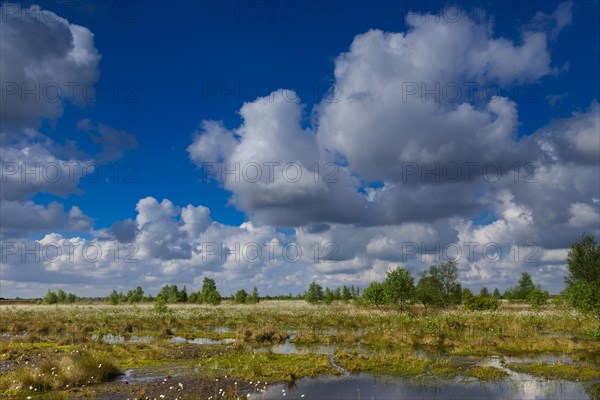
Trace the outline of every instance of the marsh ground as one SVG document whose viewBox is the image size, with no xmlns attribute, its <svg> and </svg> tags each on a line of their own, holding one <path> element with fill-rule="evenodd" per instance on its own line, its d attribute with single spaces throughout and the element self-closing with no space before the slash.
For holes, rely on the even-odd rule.
<svg viewBox="0 0 600 400">
<path fill-rule="evenodd" d="M 594 336 L 600 321 L 571 310 L 553 307 L 535 311 L 525 306 L 505 304 L 495 312 L 469 312 L 460 308 L 427 312 L 418 306 L 403 314 L 394 309 L 362 308 L 352 304 L 310 305 L 302 301 L 264 301 L 253 305 L 169 305 L 167 310 L 158 311 L 150 304 L 112 306 L 98 303 L 54 306 L 21 304 L 0 306 L 0 393 L 2 397 L 105 398 L 230 398 L 265 396 L 275 399 L 287 393 L 300 396 L 306 384 L 321 385 L 324 379 L 338 379 L 345 382 L 360 377 L 401 380 L 422 385 L 450 385 L 477 382 L 503 382 L 529 375 L 538 382 L 585 382 L 585 392 L 589 399 L 597 394 L 600 380 L 600 341 Z M 274 395 L 273 388 L 284 390 Z"/>
</svg>

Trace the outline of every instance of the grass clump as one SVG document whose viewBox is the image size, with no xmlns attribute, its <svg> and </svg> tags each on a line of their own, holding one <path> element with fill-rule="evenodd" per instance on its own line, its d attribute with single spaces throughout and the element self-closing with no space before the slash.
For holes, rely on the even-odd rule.
<svg viewBox="0 0 600 400">
<path fill-rule="evenodd" d="M 74 352 L 73 354 L 65 355 L 52 359 L 45 359 L 35 364 L 24 365 L 0 377 L 0 390 L 9 391 L 41 392 L 53 390 L 60 390 L 106 382 L 120 375 L 120 371 L 107 359 L 84 352 Z"/>
<path fill-rule="evenodd" d="M 404 376 L 416 376 L 425 373 L 430 363 L 429 360 L 408 355 L 401 352 L 377 352 L 368 355 L 360 352 L 356 352 L 337 351 L 335 354 L 335 362 L 345 369 L 353 373 L 357 373 L 364 372 L 381 375 Z"/>
<path fill-rule="evenodd" d="M 462 374 L 467 377 L 471 377 L 481 381 L 497 381 L 505 379 L 509 375 L 504 371 L 494 367 L 486 366 L 474 366 L 466 369 Z"/>
<path fill-rule="evenodd" d="M 210 355 L 203 359 L 199 366 L 200 374 L 209 377 L 219 377 L 224 375 L 246 379 L 260 380 L 272 382 L 282 381 L 291 382 L 303 377 L 314 377 L 327 374 L 332 375 L 340 373 L 330 365 L 327 355 L 303 354 L 277 354 L 270 352 L 260 353 L 230 352 Z"/>
<path fill-rule="evenodd" d="M 287 332 L 270 327 L 259 328 L 253 327 L 245 327 L 237 330 L 237 338 L 240 342 L 251 343 L 269 343 L 274 344 L 281 343 L 285 342 L 288 338 Z"/>
</svg>

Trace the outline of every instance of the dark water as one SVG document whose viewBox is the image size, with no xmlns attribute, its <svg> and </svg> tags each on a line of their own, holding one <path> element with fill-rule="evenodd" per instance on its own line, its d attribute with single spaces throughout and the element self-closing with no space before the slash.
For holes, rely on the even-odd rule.
<svg viewBox="0 0 600 400">
<path fill-rule="evenodd" d="M 299 380 L 293 388 L 282 385 L 272 386 L 262 394 L 252 395 L 248 398 L 261 399 L 326 399 L 330 400 L 339 399 L 390 399 L 400 400 L 409 399 L 454 399 L 458 400 L 469 399 L 504 399 L 508 400 L 523 399 L 562 399 L 566 400 L 591 399 L 582 383 L 546 380 L 531 378 L 512 377 L 503 381 L 490 383 L 474 381 L 458 381 L 450 383 L 417 382 L 400 379 L 384 378 L 378 378 L 368 375 L 354 375 L 356 376 L 330 377 Z"/>
</svg>

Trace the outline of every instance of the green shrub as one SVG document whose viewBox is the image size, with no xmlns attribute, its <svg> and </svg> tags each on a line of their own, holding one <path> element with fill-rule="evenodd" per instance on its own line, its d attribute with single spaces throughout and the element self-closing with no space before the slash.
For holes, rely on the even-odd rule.
<svg viewBox="0 0 600 400">
<path fill-rule="evenodd" d="M 472 296 L 465 298 L 464 303 L 465 308 L 472 311 L 478 310 L 482 311 L 489 310 L 497 310 L 499 305 L 499 300 L 491 296 L 486 296 L 478 295 L 476 296 Z"/>
</svg>

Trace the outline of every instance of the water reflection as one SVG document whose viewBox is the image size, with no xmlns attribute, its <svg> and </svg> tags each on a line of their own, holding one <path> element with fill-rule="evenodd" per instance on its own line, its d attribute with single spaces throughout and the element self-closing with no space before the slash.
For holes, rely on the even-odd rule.
<svg viewBox="0 0 600 400">
<path fill-rule="evenodd" d="M 177 336 L 173 336 L 170 341 L 173 344 L 180 344 L 187 343 L 201 345 L 206 345 L 227 344 L 235 343 L 235 339 L 229 338 L 220 339 L 202 338 L 187 339 L 183 337 Z"/>
<path fill-rule="evenodd" d="M 517 380 L 513 378 L 498 382 L 484 382 L 460 380 L 436 384 L 431 382 L 423 383 L 400 379 L 386 378 L 377 378 L 367 375 L 300 379 L 293 387 L 282 385 L 274 385 L 261 394 L 252 395 L 248 397 L 258 399 L 395 399 L 399 400 L 406 399 L 530 399 L 540 400 L 545 399 L 567 400 L 590 399 L 583 384 L 575 382 L 554 381 L 531 378 Z"/>
</svg>

